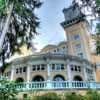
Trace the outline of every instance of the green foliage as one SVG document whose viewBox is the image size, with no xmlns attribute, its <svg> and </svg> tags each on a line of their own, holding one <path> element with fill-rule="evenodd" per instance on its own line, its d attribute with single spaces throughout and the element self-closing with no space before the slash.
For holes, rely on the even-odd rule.
<svg viewBox="0 0 100 100">
<path fill-rule="evenodd" d="M 36 96 L 35 99 L 38 100 L 61 100 L 61 99 L 57 94 L 52 92 L 53 93 L 47 93 L 43 95 L 39 96 Z"/>
<path fill-rule="evenodd" d="M 74 92 L 70 93 L 66 93 L 65 96 L 65 100 L 84 100 L 84 97 L 82 95 L 78 94 L 77 94 Z"/>
<path fill-rule="evenodd" d="M 0 79 L 0 100 L 18 100 L 16 97 L 16 95 L 22 90 L 18 90 L 17 87 L 20 85 L 24 85 L 20 83 L 10 82 L 9 79 L 5 78 L 4 77 L 1 81 Z"/>
<path fill-rule="evenodd" d="M 3 0 L 3 2 L 1 2 L 3 7 L 5 8 L 3 9 L 8 9 L 7 12 L 8 13 L 1 13 L 4 12 L 1 8 L 0 13 L 0 25 L 3 27 L 0 27 L 0 37 L 1 35 L 3 30 L 7 19 L 7 15 L 9 15 L 9 12 L 11 8 L 11 5 L 13 9 L 11 11 L 11 15 L 8 26 L 6 28 L 6 34 L 2 48 L 2 50 L 0 50 L 0 61 L 3 65 L 4 68 L 6 68 L 5 60 L 10 57 L 14 55 L 15 51 L 17 53 L 21 53 L 20 48 L 21 47 L 24 45 L 29 49 L 30 48 L 34 49 L 32 41 L 37 34 L 38 34 L 37 29 L 38 28 L 39 28 L 40 21 L 38 17 L 36 16 L 35 11 L 36 9 L 40 8 L 41 4 L 43 4 L 39 1 L 41 0 Z"/>
<path fill-rule="evenodd" d="M 100 100 L 100 93 L 96 92 L 98 91 L 93 91 L 92 89 L 88 88 L 86 95 L 84 100 Z"/>
</svg>

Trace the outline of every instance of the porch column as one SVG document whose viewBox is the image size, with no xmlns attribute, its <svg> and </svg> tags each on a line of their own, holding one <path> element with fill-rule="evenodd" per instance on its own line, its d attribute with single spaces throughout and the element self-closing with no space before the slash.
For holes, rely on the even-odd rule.
<svg viewBox="0 0 100 100">
<path fill-rule="evenodd" d="M 30 80 L 29 82 L 30 76 L 30 64 L 28 64 L 27 69 L 27 81 L 26 88 L 29 88 L 29 84 Z"/>
<path fill-rule="evenodd" d="M 13 81 L 14 71 L 14 64 L 12 64 L 11 74 L 10 78 L 10 82 Z"/>
<path fill-rule="evenodd" d="M 86 70 L 86 66 L 87 65 L 83 64 L 83 69 L 85 81 L 87 81 L 87 75 Z"/>
<path fill-rule="evenodd" d="M 71 78 L 70 68 L 70 64 L 69 61 L 66 62 L 67 66 L 67 73 L 69 85 L 69 89 L 70 88 L 72 87 Z"/>
<path fill-rule="evenodd" d="M 93 66 L 93 70 L 94 78 L 96 82 L 98 81 L 97 78 L 95 70 L 95 66 Z"/>
<path fill-rule="evenodd" d="M 50 67 L 48 62 L 47 65 L 47 81 L 50 81 Z"/>
<path fill-rule="evenodd" d="M 46 60 L 47 66 L 47 79 L 46 83 L 47 81 L 46 87 L 47 89 L 51 89 L 52 87 L 52 81 L 50 79 L 50 68 L 49 59 Z"/>
</svg>

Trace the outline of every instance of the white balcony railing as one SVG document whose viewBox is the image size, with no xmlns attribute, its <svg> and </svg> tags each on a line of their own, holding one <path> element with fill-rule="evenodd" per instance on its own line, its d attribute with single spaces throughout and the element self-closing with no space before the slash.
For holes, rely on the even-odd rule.
<svg viewBox="0 0 100 100">
<path fill-rule="evenodd" d="M 89 81 L 69 81 L 71 82 L 67 81 L 48 81 L 50 82 L 45 81 L 43 82 L 27 82 L 29 83 L 25 82 L 24 81 L 24 86 L 18 86 L 18 88 L 25 89 L 87 89 L 89 87 L 93 89 L 100 89 L 100 82 L 96 82 L 92 81 L 93 82 Z M 48 85 L 49 83 L 49 87 Z"/>
</svg>

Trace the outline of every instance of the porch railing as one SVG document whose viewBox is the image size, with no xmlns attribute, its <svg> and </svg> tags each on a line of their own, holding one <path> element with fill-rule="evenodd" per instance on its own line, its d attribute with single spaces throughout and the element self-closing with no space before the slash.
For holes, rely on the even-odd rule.
<svg viewBox="0 0 100 100">
<path fill-rule="evenodd" d="M 23 89 L 21 88 L 28 89 L 87 89 L 89 87 L 93 89 L 100 89 L 100 82 L 88 81 L 69 81 L 71 82 L 67 81 L 51 81 L 47 82 L 49 81 L 46 81 L 42 82 L 27 82 L 29 83 L 25 82 L 24 81 L 24 86 L 18 86 L 18 88 L 19 88 Z"/>
</svg>

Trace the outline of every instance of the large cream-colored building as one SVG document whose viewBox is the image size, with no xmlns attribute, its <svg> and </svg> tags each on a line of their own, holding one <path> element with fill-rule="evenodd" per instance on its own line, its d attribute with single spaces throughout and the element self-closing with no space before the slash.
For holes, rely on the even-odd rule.
<svg viewBox="0 0 100 100">
<path fill-rule="evenodd" d="M 24 90 L 31 89 L 42 89 L 47 90 L 69 88 L 88 88 L 89 85 L 92 88 L 100 88 L 99 82 L 100 80 L 100 76 L 99 78 L 100 72 L 100 57 L 95 55 L 95 49 L 94 40 L 89 35 L 89 26 L 86 20 L 86 19 L 85 15 L 81 12 L 79 7 L 76 3 L 68 8 L 64 8 L 63 11 L 65 17 L 65 21 L 61 23 L 62 28 L 65 30 L 66 34 L 66 38 L 67 42 L 62 42 L 58 44 L 60 45 L 48 45 L 44 47 L 41 51 L 42 52 L 33 52 L 32 49 L 27 50 L 27 49 L 24 45 L 21 49 L 22 51 L 22 55 L 15 54 L 11 59 L 12 59 L 12 66 L 10 66 L 6 69 L 5 73 L 5 77 L 7 77 L 12 81 L 24 82 L 25 84 Z M 22 88 L 24 87 L 20 87 L 18 88 Z"/>
</svg>

